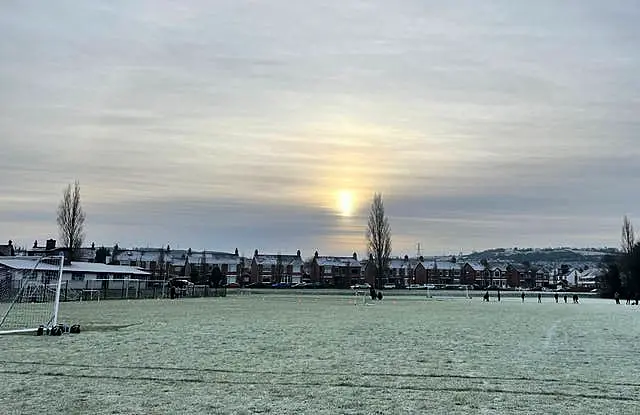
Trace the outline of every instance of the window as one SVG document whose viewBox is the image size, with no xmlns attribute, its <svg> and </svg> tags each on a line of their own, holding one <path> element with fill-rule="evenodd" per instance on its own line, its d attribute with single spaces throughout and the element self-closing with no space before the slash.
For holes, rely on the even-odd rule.
<svg viewBox="0 0 640 415">
<path fill-rule="evenodd" d="M 71 280 L 74 281 L 84 281 L 85 275 L 84 277 L 84 273 L 76 272 L 74 272 L 73 271 Z"/>
</svg>

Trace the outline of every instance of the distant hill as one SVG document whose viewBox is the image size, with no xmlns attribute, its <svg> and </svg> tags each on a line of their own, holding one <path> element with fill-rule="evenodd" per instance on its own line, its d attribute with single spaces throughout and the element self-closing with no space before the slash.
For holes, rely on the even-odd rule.
<svg viewBox="0 0 640 415">
<path fill-rule="evenodd" d="M 468 261 L 473 261 L 478 262 L 482 260 L 486 260 L 490 262 L 503 262 L 522 263 L 526 261 L 538 264 L 542 263 L 551 264 L 594 264 L 599 263 L 604 256 L 608 254 L 614 254 L 618 252 L 616 248 L 573 248 L 564 247 L 560 248 L 500 248 L 487 250 L 480 252 L 474 252 L 463 257 Z"/>
</svg>

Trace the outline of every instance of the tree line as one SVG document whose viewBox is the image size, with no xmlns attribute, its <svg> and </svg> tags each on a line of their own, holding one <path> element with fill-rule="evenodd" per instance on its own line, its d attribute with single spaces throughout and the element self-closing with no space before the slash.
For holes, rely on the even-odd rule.
<svg viewBox="0 0 640 415">
<path fill-rule="evenodd" d="M 623 296 L 630 297 L 637 297 L 640 293 L 640 242 L 639 242 L 631 220 L 625 215 L 623 219 L 621 234 L 621 250 L 616 254 L 610 254 L 605 256 L 602 261 L 605 273 L 601 282 L 601 289 L 603 296 L 609 297 L 613 297 L 616 292 Z"/>
</svg>

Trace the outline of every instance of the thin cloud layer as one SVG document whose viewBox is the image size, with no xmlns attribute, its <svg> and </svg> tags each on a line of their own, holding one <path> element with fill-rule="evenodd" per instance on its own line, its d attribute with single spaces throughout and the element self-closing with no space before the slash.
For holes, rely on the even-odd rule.
<svg viewBox="0 0 640 415">
<path fill-rule="evenodd" d="M 633 192 L 640 180 L 637 113 L 640 108 L 639 57 L 638 51 L 640 6 L 633 2 L 578 1 L 517 3 L 505 1 L 471 2 L 400 1 L 305 3 L 281 0 L 272 2 L 228 1 L 153 2 L 135 1 L 83 4 L 63 1 L 48 5 L 13 2 L 0 5 L 0 222 L 5 238 L 27 243 L 55 235 L 55 209 L 65 184 L 80 179 L 87 217 L 87 238 L 100 244 L 176 245 L 218 249 L 302 250 L 339 254 L 364 251 L 364 228 L 367 205 L 373 191 L 383 191 L 392 220 L 395 254 L 414 253 L 416 241 L 428 252 L 454 252 L 493 246 L 616 245 L 621 215 L 640 216 L 638 197 Z M 338 197 L 349 193 L 349 218 Z"/>
</svg>

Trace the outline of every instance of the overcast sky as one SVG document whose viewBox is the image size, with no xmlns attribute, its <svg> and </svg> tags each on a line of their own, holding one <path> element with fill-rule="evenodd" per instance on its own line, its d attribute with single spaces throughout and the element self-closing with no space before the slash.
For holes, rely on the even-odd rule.
<svg viewBox="0 0 640 415">
<path fill-rule="evenodd" d="M 617 246 L 622 215 L 640 220 L 640 1 L 559 1 L 295 0 L 165 1 L 6 1 L 0 2 L 0 237 L 23 245 L 57 236 L 55 212 L 65 186 L 77 179 L 81 184 L 88 243 L 127 246 L 157 246 L 234 251 L 294 252 L 348 255 L 355 250 L 364 255 L 366 214 L 373 192 L 382 192 L 392 228 L 394 255 L 415 254 L 418 241 L 425 253 L 442 254 L 494 247 Z"/>
</svg>

